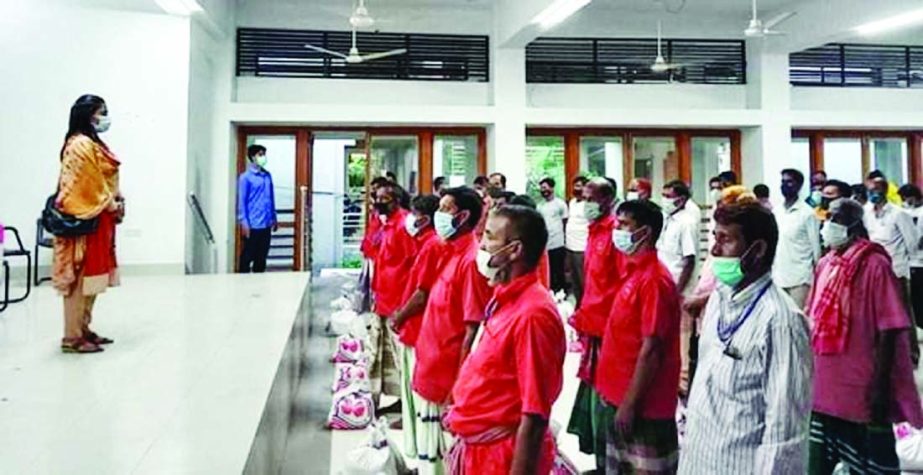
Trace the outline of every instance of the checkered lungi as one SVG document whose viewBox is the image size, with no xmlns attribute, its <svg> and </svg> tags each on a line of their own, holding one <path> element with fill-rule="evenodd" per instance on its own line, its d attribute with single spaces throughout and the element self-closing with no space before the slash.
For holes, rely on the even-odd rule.
<svg viewBox="0 0 923 475">
<path fill-rule="evenodd" d="M 401 396 L 401 377 L 394 343 L 395 337 L 386 318 L 371 318 L 369 336 L 371 344 L 371 366 L 369 372 L 372 394 L 378 397 L 382 393 L 397 397 Z"/>
<path fill-rule="evenodd" d="M 840 461 L 847 465 L 852 473 L 871 474 L 900 474 L 898 457 L 896 453 L 894 432 L 891 424 L 874 425 L 852 422 L 824 414 L 813 412 L 811 416 L 809 444 L 809 474 L 829 474 Z"/>
<path fill-rule="evenodd" d="M 679 451 L 677 429 L 675 419 L 646 419 L 638 418 L 635 422 L 631 433 L 627 438 L 617 431 L 614 416 L 607 426 L 606 473 L 625 474 L 674 474 L 678 471 Z M 617 415 L 618 409 L 613 408 L 613 416 Z"/>
<path fill-rule="evenodd" d="M 417 425 L 415 399 L 412 392 L 412 380 L 414 371 L 415 361 L 414 348 L 406 346 L 396 339 L 395 344 L 401 380 L 402 421 L 402 430 L 404 454 L 409 458 L 416 459 L 418 454 L 417 446 L 416 423 Z"/>
<path fill-rule="evenodd" d="M 442 420 L 445 407 L 433 403 L 413 392 L 416 422 L 415 427 L 418 475 L 444 475 L 446 471 L 444 460 L 449 448 L 451 435 L 443 429 Z"/>
</svg>

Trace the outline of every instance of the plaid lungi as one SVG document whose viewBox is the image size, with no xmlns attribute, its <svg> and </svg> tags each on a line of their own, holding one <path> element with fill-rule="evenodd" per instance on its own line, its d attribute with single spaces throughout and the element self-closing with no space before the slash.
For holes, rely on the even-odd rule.
<svg viewBox="0 0 923 475">
<path fill-rule="evenodd" d="M 679 452 L 676 423 L 674 419 L 648 419 L 638 418 L 635 422 L 631 433 L 626 437 L 617 430 L 614 416 L 607 426 L 606 473 L 621 474 L 675 474 L 678 468 Z M 617 414 L 618 408 L 614 408 L 613 415 Z"/>
<path fill-rule="evenodd" d="M 369 372 L 372 395 L 378 396 L 383 393 L 393 396 L 400 397 L 401 393 L 401 378 L 394 344 L 395 336 L 388 323 L 387 319 L 378 317 L 379 318 L 371 318 L 369 333 L 372 353 L 371 358 L 371 367 Z"/>
<path fill-rule="evenodd" d="M 811 416 L 809 446 L 809 474 L 829 474 L 840 461 L 849 467 L 852 473 L 871 474 L 896 474 L 900 473 L 893 429 L 890 424 L 874 425 L 851 422 L 828 415 L 813 412 Z"/>
<path fill-rule="evenodd" d="M 444 407 L 431 402 L 414 392 L 413 394 L 416 422 L 415 427 L 418 469 L 418 475 L 444 475 L 446 471 L 444 459 L 448 451 L 450 435 L 444 431 L 442 422 Z"/>
<path fill-rule="evenodd" d="M 606 462 L 606 420 L 611 421 L 613 416 L 613 410 L 603 403 L 595 389 L 588 383 L 581 381 L 578 390 L 571 416 L 566 432 L 577 435 L 579 442 L 579 451 L 588 454 L 595 454 L 596 458 L 597 469 L 601 473 L 605 470 Z"/>
</svg>

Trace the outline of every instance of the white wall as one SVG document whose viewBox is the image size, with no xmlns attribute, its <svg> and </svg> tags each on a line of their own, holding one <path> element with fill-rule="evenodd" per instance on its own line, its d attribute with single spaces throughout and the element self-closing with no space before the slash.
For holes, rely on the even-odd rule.
<svg viewBox="0 0 923 475">
<path fill-rule="evenodd" d="M 923 105 L 923 89 L 914 89 L 896 88 L 892 89 L 864 88 L 814 87 L 793 87 L 791 94 L 792 110 L 852 111 L 856 114 L 860 114 L 864 111 L 920 112 Z"/>
<path fill-rule="evenodd" d="M 633 107 L 661 109 L 744 109 L 746 105 L 746 86 L 737 86 L 660 84 L 639 85 L 583 84 L 529 84 L 528 89 L 528 104 L 533 107 L 556 107 L 596 109 L 601 108 L 629 108 Z"/>
<path fill-rule="evenodd" d="M 103 137 L 122 161 L 121 188 L 127 200 L 127 219 L 119 229 L 118 253 L 122 265 L 167 265 L 171 271 L 181 271 L 184 258 L 184 190 L 186 162 L 189 20 L 157 14 L 74 8 L 44 0 L 14 0 L 6 4 L 0 22 L 0 62 L 12 67 L 5 72 L 0 97 L 6 112 L 0 116 L 0 143 L 7 144 L 7 152 L 0 161 L 0 221 L 20 228 L 29 246 L 34 242 L 35 221 L 48 195 L 54 191 L 59 169 L 59 152 L 67 127 L 69 107 L 83 93 L 99 94 L 107 101 L 113 122 L 111 131 Z"/>
<path fill-rule="evenodd" d="M 408 81 L 327 79 L 275 78 L 240 77 L 236 79 L 236 102 L 278 103 L 345 104 L 343 103 L 376 105 L 418 105 L 483 106 L 488 104 L 489 84 L 470 82 Z"/>
</svg>

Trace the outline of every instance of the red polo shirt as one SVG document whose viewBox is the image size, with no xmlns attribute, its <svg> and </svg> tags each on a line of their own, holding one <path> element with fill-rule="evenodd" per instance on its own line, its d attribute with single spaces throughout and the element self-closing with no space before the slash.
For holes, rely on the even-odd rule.
<svg viewBox="0 0 923 475">
<path fill-rule="evenodd" d="M 621 405 L 633 378 L 644 338 L 651 336 L 659 337 L 663 345 L 663 360 L 647 392 L 640 401 L 639 416 L 648 419 L 673 419 L 675 414 L 681 362 L 679 345 L 680 323 L 680 297 L 670 273 L 658 259 L 656 251 L 651 250 L 639 255 L 627 257 L 628 276 L 615 296 L 602 345 L 595 377 L 597 390 L 608 403 L 617 406 Z"/>
<path fill-rule="evenodd" d="M 615 248 L 612 242 L 612 232 L 616 224 L 616 218 L 611 214 L 589 224 L 587 246 L 585 253 L 584 274 L 584 292 L 579 309 L 574 313 L 573 320 L 575 329 L 584 334 L 599 338 L 603 337 L 606 327 L 606 323 L 611 311 L 613 298 L 625 276 L 625 256 Z"/>
<path fill-rule="evenodd" d="M 375 293 L 375 311 L 379 316 L 388 317 L 396 311 L 401 306 L 407 280 L 411 270 L 416 252 L 416 244 L 413 238 L 407 232 L 404 226 L 404 222 L 408 211 L 399 208 L 389 216 L 387 221 L 381 228 L 381 243 L 374 259 L 375 265 L 373 277 L 372 288 Z"/>
<path fill-rule="evenodd" d="M 566 344 L 563 325 L 553 300 L 547 290 L 540 283 L 538 274 L 534 272 L 498 287 L 488 307 L 488 314 L 478 346 L 466 360 L 461 369 L 453 390 L 454 405 L 447 421 L 452 432 L 464 436 L 472 436 L 493 428 L 518 426 L 523 414 L 533 414 L 548 420 L 554 403 L 561 392 Z"/>
<path fill-rule="evenodd" d="M 368 259 L 374 259 L 381 241 L 381 233 L 380 233 L 382 225 L 378 213 L 373 210 L 369 215 L 366 225 L 365 234 L 360 246 L 360 250 L 364 257 Z"/>
<path fill-rule="evenodd" d="M 430 292 L 438 276 L 444 252 L 444 243 L 437 236 L 433 228 L 429 226 L 414 237 L 418 251 L 409 277 L 403 297 L 403 306 L 418 289 L 428 293 Z M 399 339 L 403 344 L 409 347 L 415 347 L 422 323 L 423 311 L 416 314 L 408 316 L 400 330 Z"/>
<path fill-rule="evenodd" d="M 478 244 L 473 233 L 469 232 L 445 244 L 445 260 L 438 277 L 430 292 L 419 336 L 415 348 L 416 362 L 412 383 L 413 390 L 428 401 L 442 405 L 447 399 L 458 373 L 463 342 L 467 323 L 476 323 L 482 321 L 491 290 L 486 280 L 477 270 L 476 259 Z"/>
</svg>

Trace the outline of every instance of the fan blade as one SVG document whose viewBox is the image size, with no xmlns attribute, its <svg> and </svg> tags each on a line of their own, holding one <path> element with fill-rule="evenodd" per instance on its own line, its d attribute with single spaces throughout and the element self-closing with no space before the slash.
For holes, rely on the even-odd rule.
<svg viewBox="0 0 923 475">
<path fill-rule="evenodd" d="M 368 61 L 373 60 L 380 59 L 392 56 L 406 54 L 408 50 L 403 48 L 379 53 L 374 53 L 362 56 L 362 61 Z"/>
<path fill-rule="evenodd" d="M 764 23 L 764 29 L 769 30 L 778 25 L 786 21 L 796 15 L 798 13 L 795 11 L 791 11 L 789 12 L 785 12 L 780 14 Z"/>
<path fill-rule="evenodd" d="M 782 31 L 773 30 L 769 30 L 767 29 L 761 33 L 765 36 L 782 36 L 787 35 L 787 33 Z"/>
<path fill-rule="evenodd" d="M 304 47 L 312 50 L 330 55 L 344 59 L 348 56 L 339 52 L 333 51 L 323 48 L 308 44 L 305 44 Z"/>
</svg>

